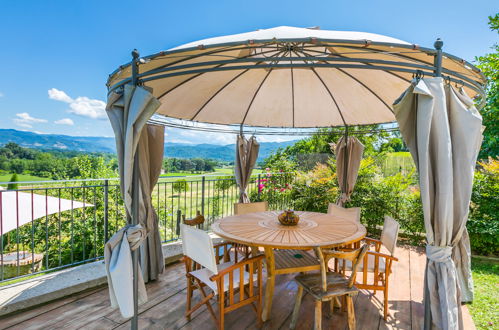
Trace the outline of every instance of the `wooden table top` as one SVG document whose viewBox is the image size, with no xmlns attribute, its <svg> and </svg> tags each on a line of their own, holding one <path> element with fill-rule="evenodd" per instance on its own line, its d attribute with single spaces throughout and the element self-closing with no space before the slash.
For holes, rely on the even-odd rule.
<svg viewBox="0 0 499 330">
<path fill-rule="evenodd" d="M 356 221 L 338 217 L 330 214 L 312 212 L 294 211 L 300 218 L 298 225 L 294 226 L 284 226 L 280 224 L 277 218 L 282 211 L 268 211 L 227 217 L 221 219 L 215 222 L 211 227 L 214 233 L 226 239 L 231 241 L 248 245 L 277 248 L 300 249 L 309 249 L 317 246 L 326 247 L 332 247 L 355 242 L 360 240 L 365 237 L 366 233 L 365 227 Z"/>
</svg>

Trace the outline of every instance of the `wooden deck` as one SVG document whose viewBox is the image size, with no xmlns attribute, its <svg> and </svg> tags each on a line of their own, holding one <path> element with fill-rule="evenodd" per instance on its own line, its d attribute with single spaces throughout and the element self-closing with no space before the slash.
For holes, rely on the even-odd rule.
<svg viewBox="0 0 499 330">
<path fill-rule="evenodd" d="M 355 311 L 358 329 L 420 329 L 423 321 L 423 311 L 422 304 L 425 257 L 421 251 L 413 248 L 398 248 L 396 255 L 400 261 L 395 263 L 394 272 L 391 276 L 389 307 L 391 315 L 388 322 L 383 321 L 381 304 L 382 294 L 373 295 L 363 291 L 355 298 Z M 107 288 L 103 287 L 44 305 L 18 314 L 0 318 L 0 329 L 129 329 L 131 323 L 121 317 L 118 311 L 113 311 L 110 306 Z M 147 286 L 149 301 L 140 308 L 139 328 L 144 329 L 215 329 L 215 325 L 204 307 L 195 312 L 191 322 L 187 322 L 184 316 L 186 296 L 186 285 L 183 264 L 178 263 L 168 267 L 161 279 Z M 287 329 L 290 322 L 296 288 L 292 275 L 277 276 L 273 307 L 270 320 L 264 324 L 264 329 Z M 256 329 L 254 311 L 248 306 L 226 315 L 226 329 Z M 302 305 L 297 329 L 311 329 L 313 325 L 314 310 L 313 301 L 305 295 Z M 346 329 L 346 313 L 337 310 L 331 319 L 324 317 L 323 328 Z M 475 329 L 467 308 L 463 307 L 465 329 Z"/>
</svg>

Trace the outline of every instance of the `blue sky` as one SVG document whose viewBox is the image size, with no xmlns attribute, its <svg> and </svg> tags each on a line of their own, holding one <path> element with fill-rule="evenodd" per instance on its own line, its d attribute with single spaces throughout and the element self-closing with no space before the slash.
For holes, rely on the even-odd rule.
<svg viewBox="0 0 499 330">
<path fill-rule="evenodd" d="M 492 44 L 498 42 L 497 34 L 490 31 L 487 25 L 487 16 L 495 14 L 499 8 L 497 0 L 458 1 L 391 1 L 330 1 L 166 1 L 28 1 L 1 1 L 0 6 L 0 108 L 2 115 L 0 128 L 13 128 L 45 133 L 56 133 L 72 135 L 112 136 L 112 131 L 103 110 L 106 93 L 105 82 L 109 73 L 130 59 L 130 51 L 135 48 L 145 55 L 196 40 L 214 36 L 244 32 L 284 25 L 302 27 L 319 26 L 323 29 L 374 32 L 430 47 L 438 36 L 445 41 L 444 50 L 471 61 L 478 55 L 488 52 Z M 207 141 L 223 144 L 232 142 L 234 136 L 185 131 L 169 130 L 168 137 L 171 141 L 196 143 Z"/>
</svg>

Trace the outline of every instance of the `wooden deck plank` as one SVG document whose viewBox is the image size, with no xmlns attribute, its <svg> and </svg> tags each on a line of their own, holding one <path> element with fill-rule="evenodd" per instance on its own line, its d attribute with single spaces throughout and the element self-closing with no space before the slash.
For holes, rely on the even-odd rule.
<svg viewBox="0 0 499 330">
<path fill-rule="evenodd" d="M 380 303 L 380 298 L 382 295 L 378 292 L 376 296 L 375 296 L 370 292 L 366 290 L 361 290 L 355 302 L 354 309 L 355 309 L 357 329 L 378 329 L 382 316 L 380 310 L 382 306 Z"/>
<path fill-rule="evenodd" d="M 424 281 L 424 273 L 426 265 L 426 257 L 422 248 L 409 247 L 410 265 L 410 271 L 411 303 L 411 319 L 412 329 L 422 329 L 424 314 L 424 308 L 422 303 L 423 299 Z"/>
<path fill-rule="evenodd" d="M 375 295 L 363 289 L 354 301 L 358 329 L 419 329 L 423 321 L 423 308 L 422 304 L 424 271 L 426 260 L 422 249 L 400 247 L 396 255 L 400 261 L 394 264 L 393 273 L 390 277 L 389 308 L 392 315 L 387 323 L 383 322 L 382 313 L 383 294 L 379 292 Z M 119 312 L 110 308 L 107 288 L 102 288 L 70 297 L 17 314 L 0 319 L 0 328 L 19 329 L 129 329 L 130 322 L 122 318 Z M 204 306 L 194 313 L 190 322 L 184 318 L 186 297 L 184 269 L 182 263 L 169 266 L 159 280 L 147 285 L 149 301 L 140 307 L 139 325 L 141 329 L 216 329 L 214 322 Z M 277 276 L 271 319 L 263 325 L 263 329 L 287 329 L 290 323 L 297 285 L 293 282 L 294 274 Z M 248 306 L 226 315 L 226 329 L 257 329 L 256 317 L 252 308 Z M 314 303 L 310 296 L 304 295 L 296 329 L 312 329 L 314 317 Z M 323 304 L 323 328 L 346 329 L 346 313 L 337 309 L 331 318 L 327 317 L 329 305 Z M 467 329 L 475 329 L 468 311 L 464 305 L 463 316 Z M 200 295 L 196 293 L 194 297 L 194 303 L 200 299 Z"/>
<path fill-rule="evenodd" d="M 60 307 L 55 309 L 49 313 L 45 313 L 32 318 L 22 323 L 21 328 L 30 329 L 36 329 L 39 323 L 51 328 L 60 328 L 60 327 L 77 329 L 98 320 L 102 317 L 107 316 L 107 318 L 119 325 L 125 321 L 120 314 L 111 308 L 109 300 L 108 289 L 104 288 L 84 297 L 66 304 Z M 172 287 L 176 288 L 180 284 L 185 286 L 185 282 L 176 283 L 176 279 L 183 274 L 182 264 L 178 264 L 169 268 L 168 272 L 160 280 L 150 284 L 147 288 L 150 301 L 140 307 L 139 312 L 157 303 L 157 299 L 165 299 L 168 294 L 168 290 Z"/>
<path fill-rule="evenodd" d="M 161 277 L 157 280 L 147 285 L 148 301 L 144 304 L 139 306 L 139 314 L 153 307 L 167 299 L 171 296 L 179 293 L 186 288 L 186 281 L 184 264 L 180 263 L 176 263 L 176 264 L 169 266 Z M 120 314 L 113 311 L 108 311 L 106 317 L 120 324 L 127 321 Z"/>
<path fill-rule="evenodd" d="M 389 286 L 388 290 L 389 298 L 389 313 L 388 320 L 380 319 L 380 329 L 409 329 L 412 327 L 411 320 L 411 301 L 410 280 L 410 259 L 409 250 L 404 248 L 397 248 L 395 256 L 400 260 L 396 262 L 396 266 L 392 265 L 393 272 L 389 277 Z M 381 299 L 384 297 L 381 294 Z"/>
<path fill-rule="evenodd" d="M 25 322 L 33 318 L 43 314 L 54 310 L 60 307 L 75 301 L 89 295 L 102 290 L 102 288 L 98 288 L 78 293 L 65 298 L 48 303 L 28 310 L 23 312 L 12 314 L 14 315 L 8 315 L 4 317 L 0 317 L 0 329 L 5 329 L 16 325 L 22 322 Z"/>
</svg>

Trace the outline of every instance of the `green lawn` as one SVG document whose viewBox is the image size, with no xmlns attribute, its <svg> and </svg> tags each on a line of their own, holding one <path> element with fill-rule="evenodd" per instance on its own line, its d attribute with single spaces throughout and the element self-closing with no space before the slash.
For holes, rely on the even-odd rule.
<svg viewBox="0 0 499 330">
<path fill-rule="evenodd" d="M 468 305 L 471 314 L 477 328 L 478 329 L 499 329 L 499 263 L 476 258 L 472 258 L 472 270 L 475 292 L 474 300 L 473 303 Z"/>
<path fill-rule="evenodd" d="M 406 174 L 415 169 L 415 165 L 409 152 L 394 152 L 388 154 L 386 158 L 382 167 L 383 173 L 385 176 L 389 176 L 394 175 L 399 172 Z"/>
<path fill-rule="evenodd" d="M 207 176 L 214 177 L 219 176 L 223 177 L 228 176 L 234 176 L 234 170 L 231 166 L 226 168 L 216 168 L 214 172 L 193 173 L 189 172 L 175 172 L 163 174 L 160 176 L 161 182 L 168 181 L 176 181 L 180 177 L 186 176 L 189 177 L 195 177 L 193 178 L 188 178 L 187 181 L 201 181 L 203 176 Z M 252 173 L 253 175 L 258 174 L 264 172 L 260 169 L 254 169 Z"/>
<path fill-rule="evenodd" d="M 18 181 L 49 181 L 52 179 L 34 176 L 26 174 L 18 174 Z M 12 174 L 9 174 L 5 175 L 0 175 L 0 182 L 9 182 L 12 176 Z"/>
<path fill-rule="evenodd" d="M 160 177 L 176 177 L 189 176 L 193 176 L 206 174 L 208 173 L 200 173 L 182 172 L 172 172 L 170 173 L 166 173 L 161 175 Z"/>
</svg>

